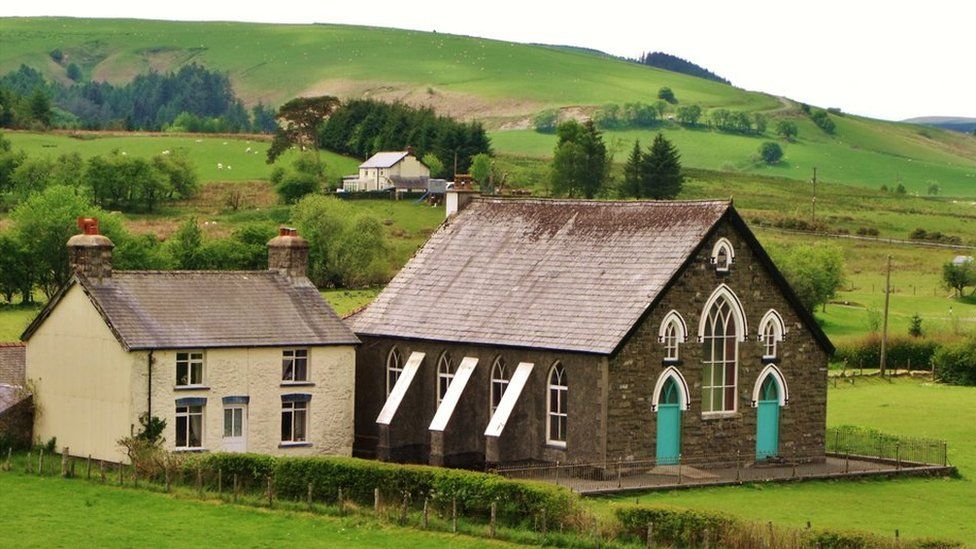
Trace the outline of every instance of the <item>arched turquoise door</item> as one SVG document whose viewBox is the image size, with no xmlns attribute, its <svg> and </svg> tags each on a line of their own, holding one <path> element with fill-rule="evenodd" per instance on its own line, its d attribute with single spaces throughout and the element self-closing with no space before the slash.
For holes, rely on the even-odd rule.
<svg viewBox="0 0 976 549">
<path fill-rule="evenodd" d="M 768 375 L 763 382 L 760 392 L 760 399 L 757 404 L 757 423 L 756 456 L 757 461 L 765 460 L 779 455 L 779 420 L 780 404 L 779 397 L 781 389 L 774 375 Z"/>
<path fill-rule="evenodd" d="M 680 457 L 680 438 L 681 416 L 679 391 L 673 378 L 668 378 L 662 388 L 657 407 L 657 430 L 656 457 L 658 465 L 678 464 Z"/>
</svg>

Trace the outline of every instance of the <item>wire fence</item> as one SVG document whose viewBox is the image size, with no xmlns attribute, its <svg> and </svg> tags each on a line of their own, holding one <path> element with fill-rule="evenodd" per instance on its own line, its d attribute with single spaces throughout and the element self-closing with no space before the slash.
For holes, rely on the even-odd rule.
<svg viewBox="0 0 976 549">
<path fill-rule="evenodd" d="M 549 482 L 566 487 L 581 494 L 594 494 L 636 490 L 674 489 L 695 486 L 724 485 L 757 482 L 854 477 L 897 474 L 944 474 L 950 472 L 945 441 L 897 437 L 862 428 L 842 427 L 828 429 L 826 454 L 798 454 L 775 456 L 759 461 L 752 455 L 740 455 L 730 460 L 687 459 L 660 461 L 654 458 L 622 460 L 609 460 L 580 463 L 538 463 L 497 467 L 493 472 L 508 478 Z"/>
</svg>

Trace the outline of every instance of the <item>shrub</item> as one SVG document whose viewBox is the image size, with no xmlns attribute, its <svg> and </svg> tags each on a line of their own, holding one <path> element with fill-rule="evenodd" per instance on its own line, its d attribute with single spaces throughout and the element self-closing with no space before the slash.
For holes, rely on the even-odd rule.
<svg viewBox="0 0 976 549">
<path fill-rule="evenodd" d="M 456 497 L 459 515 L 486 517 L 490 515 L 491 502 L 497 502 L 498 518 L 514 524 L 524 522 L 544 512 L 549 520 L 569 525 L 576 519 L 578 498 L 569 490 L 551 484 L 512 480 L 486 473 L 413 465 L 404 465 L 341 457 L 294 457 L 278 458 L 264 455 L 215 453 L 193 456 L 182 465 L 184 475 L 194 476 L 198 468 L 212 473 L 219 469 L 226 480 L 236 474 L 243 486 L 262 487 L 269 475 L 273 476 L 277 497 L 288 499 L 305 499 L 309 483 L 313 484 L 313 499 L 334 502 L 341 487 L 345 498 L 364 504 L 372 503 L 374 489 L 379 488 L 383 499 L 400 501 L 404 493 L 410 494 L 415 505 L 430 496 L 435 504 L 447 510 Z"/>
<path fill-rule="evenodd" d="M 939 348 L 932 357 L 932 361 L 936 379 L 942 382 L 958 385 L 976 386 L 976 341 L 970 339 L 963 342 L 945 345 Z"/>
<path fill-rule="evenodd" d="M 856 234 L 862 236 L 879 236 L 879 229 L 872 227 L 868 227 L 862 226 L 857 229 Z"/>
<path fill-rule="evenodd" d="M 677 103 L 677 100 L 673 91 L 668 87 L 661 87 L 658 92 L 657 98 L 671 104 Z"/>
<path fill-rule="evenodd" d="M 930 370 L 933 363 L 933 358 L 940 346 L 940 342 L 932 339 L 923 339 L 915 337 L 889 337 L 886 350 L 886 361 L 889 368 L 920 370 Z M 859 340 L 838 345 L 835 355 L 836 360 L 846 361 L 848 367 L 855 368 L 877 368 L 880 363 L 880 357 L 881 337 L 877 334 L 871 334 Z"/>
<path fill-rule="evenodd" d="M 651 506 L 630 506 L 618 508 L 615 512 L 625 532 L 645 540 L 648 524 L 653 524 L 653 536 L 656 544 L 663 544 L 694 547 L 703 544 L 702 534 L 707 530 L 720 536 L 729 531 L 738 521 L 730 516 L 713 512 L 678 509 L 653 505 Z"/>
<path fill-rule="evenodd" d="M 835 132 L 836 126 L 834 122 L 830 117 L 826 111 L 818 109 L 810 113 L 811 120 L 823 131 L 828 134 L 834 134 Z"/>
<path fill-rule="evenodd" d="M 533 119 L 533 126 L 536 132 L 551 134 L 555 133 L 558 122 L 558 110 L 551 109 L 538 112 Z"/>
<path fill-rule="evenodd" d="M 760 158 L 767 164 L 774 164 L 779 162 L 783 156 L 783 151 L 779 144 L 774 142 L 764 142 L 759 149 Z"/>
</svg>

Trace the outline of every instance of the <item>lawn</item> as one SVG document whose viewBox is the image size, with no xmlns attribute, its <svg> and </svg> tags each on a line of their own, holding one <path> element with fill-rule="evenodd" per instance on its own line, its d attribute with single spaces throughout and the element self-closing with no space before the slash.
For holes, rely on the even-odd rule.
<svg viewBox="0 0 976 549">
<path fill-rule="evenodd" d="M 244 138 L 210 137 L 205 135 L 179 136 L 170 136 L 163 134 L 104 135 L 82 134 L 71 136 L 63 134 L 6 131 L 2 134 L 11 141 L 14 149 L 22 149 L 31 157 L 46 155 L 53 157 L 68 153 L 77 153 L 86 158 L 97 155 L 104 155 L 116 151 L 134 156 L 149 157 L 159 154 L 166 150 L 185 152 L 196 167 L 202 182 L 268 180 L 273 166 L 266 164 L 266 153 L 270 142 Z M 334 180 L 344 175 L 355 174 L 360 161 L 323 150 L 320 154 L 330 179 Z M 278 160 L 277 165 L 287 165 L 296 154 L 293 150 Z M 224 169 L 218 169 L 218 164 L 222 164 Z"/>
<path fill-rule="evenodd" d="M 892 536 L 897 528 L 904 537 L 938 536 L 976 544 L 976 485 L 972 478 L 976 471 L 976 439 L 970 418 L 976 405 L 976 388 L 946 386 L 914 380 L 901 379 L 891 382 L 874 379 L 858 379 L 854 385 L 843 384 L 828 391 L 828 425 L 864 425 L 897 435 L 929 437 L 948 440 L 950 462 L 959 468 L 962 479 L 916 479 L 849 481 L 815 481 L 792 484 L 756 485 L 644 494 L 638 497 L 641 503 L 660 503 L 726 512 L 757 521 L 771 521 L 785 526 L 804 527 L 809 520 L 814 526 L 866 530 Z M 592 510 L 607 517 L 618 504 L 634 502 L 634 495 L 586 500 Z"/>
<path fill-rule="evenodd" d="M 0 521 L 3 525 L 2 545 L 22 547 L 75 547 L 79 545 L 94 547 L 201 547 L 228 546 L 251 547 L 305 546 L 410 547 L 426 548 L 453 547 L 500 547 L 508 544 L 465 536 L 428 532 L 392 526 L 359 516 L 341 518 L 286 511 L 269 511 L 251 507 L 218 504 L 174 497 L 158 493 L 107 486 L 78 480 L 67 481 L 54 477 L 37 478 L 13 472 L 0 474 Z"/>
</svg>

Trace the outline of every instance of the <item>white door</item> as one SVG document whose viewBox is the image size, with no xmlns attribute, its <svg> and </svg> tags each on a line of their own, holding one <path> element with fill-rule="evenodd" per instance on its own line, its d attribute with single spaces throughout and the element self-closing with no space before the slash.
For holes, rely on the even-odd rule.
<svg viewBox="0 0 976 549">
<path fill-rule="evenodd" d="M 247 416 L 246 405 L 241 405 L 225 406 L 224 411 L 223 450 L 229 452 L 246 452 L 246 420 Z"/>
</svg>

